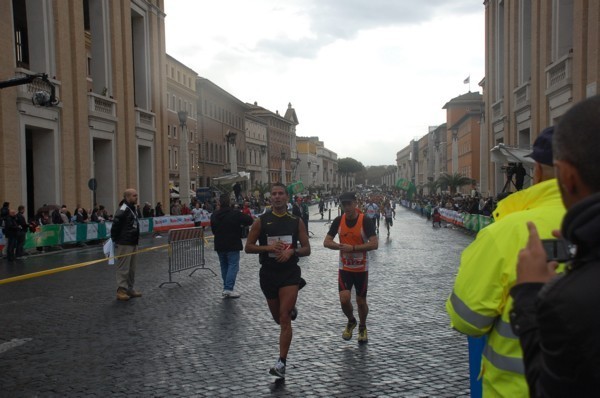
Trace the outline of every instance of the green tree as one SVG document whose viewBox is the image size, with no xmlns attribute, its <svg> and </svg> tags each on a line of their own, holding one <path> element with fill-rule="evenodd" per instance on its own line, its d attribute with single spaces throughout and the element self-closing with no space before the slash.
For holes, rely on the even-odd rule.
<svg viewBox="0 0 600 398">
<path fill-rule="evenodd" d="M 338 160 L 338 173 L 346 177 L 352 175 L 356 176 L 356 174 L 361 172 L 365 170 L 364 165 L 360 162 L 352 158 L 343 158 Z M 360 182 L 356 179 L 358 184 Z"/>
<path fill-rule="evenodd" d="M 455 193 L 457 188 L 467 185 L 473 184 L 473 181 L 474 180 L 459 173 L 450 174 L 448 173 L 443 173 L 436 181 L 442 189 L 449 188 L 451 193 Z"/>
<path fill-rule="evenodd" d="M 338 160 L 338 172 L 344 174 L 348 174 L 361 172 L 365 169 L 364 165 L 360 162 L 352 158 L 343 158 Z"/>
</svg>

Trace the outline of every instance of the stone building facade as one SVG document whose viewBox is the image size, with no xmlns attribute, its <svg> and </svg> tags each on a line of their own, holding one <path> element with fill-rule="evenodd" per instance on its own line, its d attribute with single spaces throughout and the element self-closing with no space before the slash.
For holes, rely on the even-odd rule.
<svg viewBox="0 0 600 398">
<path fill-rule="evenodd" d="M 183 127 L 187 135 L 187 140 L 189 179 L 190 185 L 187 189 L 193 191 L 200 186 L 200 144 L 197 123 L 198 117 L 196 87 L 197 72 L 167 54 L 166 61 L 167 90 L 166 101 L 167 129 L 166 133 L 168 144 L 167 151 L 168 155 L 169 187 L 178 187 L 181 194 L 180 175 L 183 142 L 184 134 Z M 186 112 L 187 116 L 185 125 L 182 125 L 179 112 Z"/>
<path fill-rule="evenodd" d="M 0 62 L 0 80 L 45 72 L 54 86 L 59 103 L 55 106 L 34 106 L 31 97 L 41 91 L 49 91 L 49 86 L 38 78 L 31 83 L 0 90 L 0 197 L 15 206 L 24 204 L 30 216 L 44 204 L 65 204 L 71 209 L 77 206 L 92 208 L 94 196 L 87 183 L 94 177 L 97 183 L 96 201 L 113 213 L 125 188 L 138 188 L 140 202 L 166 201 L 168 193 L 167 142 L 163 132 L 167 130 L 166 107 L 164 13 L 163 0 L 130 0 L 126 1 L 90 0 L 75 2 L 44 0 L 0 1 L 0 48 L 4 50 Z"/>
<path fill-rule="evenodd" d="M 246 147 L 245 114 L 247 107 L 244 103 L 208 79 L 199 77 L 196 83 L 198 99 L 198 115 L 201 146 L 200 169 L 200 186 L 210 186 L 213 178 L 240 171 L 246 171 Z"/>
<path fill-rule="evenodd" d="M 569 0 L 531 1 L 484 0 L 486 24 L 485 78 L 482 82 L 485 107 L 485 120 L 482 126 L 481 143 L 483 150 L 489 153 L 489 149 L 501 143 L 514 148 L 529 149 L 537 136 L 545 127 L 556 124 L 560 117 L 575 103 L 598 93 L 598 83 L 600 68 L 600 2 Z M 482 170 L 489 174 L 484 179 L 487 185 L 481 187 L 482 192 L 499 193 L 505 182 L 504 163 L 483 159 Z"/>
</svg>

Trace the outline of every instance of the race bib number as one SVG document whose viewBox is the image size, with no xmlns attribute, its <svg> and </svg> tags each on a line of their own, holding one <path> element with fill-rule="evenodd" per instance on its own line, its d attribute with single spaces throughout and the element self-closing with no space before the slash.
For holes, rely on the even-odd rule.
<svg viewBox="0 0 600 398">
<path fill-rule="evenodd" d="M 350 268 L 359 268 L 364 267 L 365 263 L 365 258 L 364 253 L 360 252 L 359 253 L 355 253 L 351 252 L 352 253 L 342 253 L 342 262 L 345 267 Z"/>
<path fill-rule="evenodd" d="M 292 248 L 292 235 L 285 235 L 283 236 L 268 236 L 267 239 L 267 243 L 269 246 L 274 244 L 279 241 L 283 242 L 285 245 L 284 251 L 289 249 Z M 268 256 L 272 258 L 278 257 L 276 253 L 269 252 Z"/>
</svg>

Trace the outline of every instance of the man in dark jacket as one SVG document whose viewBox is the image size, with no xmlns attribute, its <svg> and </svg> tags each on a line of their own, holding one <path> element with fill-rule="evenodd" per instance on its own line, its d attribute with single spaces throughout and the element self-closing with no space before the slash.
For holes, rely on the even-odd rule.
<svg viewBox="0 0 600 398">
<path fill-rule="evenodd" d="M 16 258 L 22 258 L 25 254 L 24 247 L 28 225 L 25 215 L 25 208 L 22 204 L 18 207 L 18 211 L 16 215 L 16 221 L 19 228 L 17 236 Z"/>
<path fill-rule="evenodd" d="M 241 295 L 234 290 L 237 275 L 239 268 L 240 252 L 243 248 L 241 238 L 242 230 L 241 226 L 248 226 L 252 225 L 253 221 L 252 217 L 239 211 L 230 207 L 230 199 L 229 194 L 222 194 L 220 197 L 220 208 L 211 215 L 211 228 L 214 235 L 214 247 L 218 254 L 224 287 L 222 295 L 225 298 L 237 298 Z"/>
<path fill-rule="evenodd" d="M 4 228 L 5 223 L 5 219 L 8 217 L 9 213 L 9 202 L 4 202 L 2 207 L 0 210 L 0 228 Z"/>
<path fill-rule="evenodd" d="M 18 242 L 18 236 L 20 228 L 17 219 L 17 212 L 13 209 L 9 209 L 6 216 L 4 220 L 4 232 L 7 242 L 7 261 L 14 261 L 16 257 L 15 253 L 17 248 Z"/>
<path fill-rule="evenodd" d="M 117 300 L 124 301 L 137 297 L 143 296 L 139 291 L 134 290 L 135 273 L 137 261 L 137 257 L 136 253 L 139 240 L 139 223 L 136 211 L 136 204 L 138 199 L 138 195 L 135 189 L 129 188 L 124 193 L 124 198 L 121 202 L 120 207 L 114 216 L 111 231 L 111 240 L 117 245 L 115 254 L 118 258 L 116 275 L 117 285 Z"/>
<path fill-rule="evenodd" d="M 529 221 L 528 226 L 530 234 L 528 244 L 519 254 L 516 285 L 510 290 L 515 302 L 510 316 L 513 332 L 518 336 L 523 349 L 526 377 L 532 397 L 597 397 L 600 390 L 600 318 L 598 314 L 600 303 L 600 164 L 596 151 L 600 146 L 600 96 L 595 96 L 577 104 L 561 118 L 553 136 L 554 164 L 562 199 L 567 209 L 560 232 L 555 230 L 555 236 L 561 236 L 576 246 L 576 252 L 565 273 L 557 277 L 555 273 L 556 261 L 549 261 L 534 224 Z"/>
</svg>

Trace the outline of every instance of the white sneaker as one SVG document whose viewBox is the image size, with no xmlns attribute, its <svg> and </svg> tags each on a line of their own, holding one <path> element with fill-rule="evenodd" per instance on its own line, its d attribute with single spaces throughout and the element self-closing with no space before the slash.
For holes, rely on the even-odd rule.
<svg viewBox="0 0 600 398">
<path fill-rule="evenodd" d="M 270 369 L 269 373 L 272 375 L 282 379 L 285 378 L 285 374 L 286 366 L 282 361 L 278 359 L 274 366 Z"/>
<path fill-rule="evenodd" d="M 226 298 L 238 298 L 242 295 L 241 294 L 235 291 L 225 290 L 223 292 L 223 297 Z"/>
</svg>

